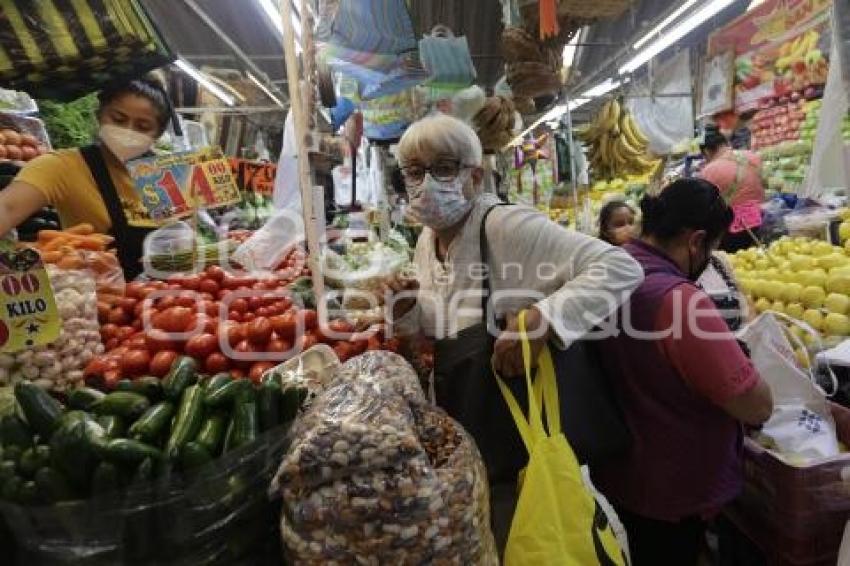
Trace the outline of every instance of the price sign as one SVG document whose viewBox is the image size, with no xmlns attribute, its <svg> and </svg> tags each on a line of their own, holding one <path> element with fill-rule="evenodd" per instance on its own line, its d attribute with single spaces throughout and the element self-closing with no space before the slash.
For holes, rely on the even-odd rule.
<svg viewBox="0 0 850 566">
<path fill-rule="evenodd" d="M 0 310 L 0 352 L 15 352 L 36 346 L 50 344 L 60 336 L 61 324 L 48 276 L 37 251 L 28 248 L 21 250 L 0 250 Z"/>
<path fill-rule="evenodd" d="M 762 216 L 760 203 L 753 201 L 750 201 L 732 206 L 734 219 L 729 231 L 734 234 L 759 227 L 762 223 Z"/>
<path fill-rule="evenodd" d="M 274 191 L 274 183 L 277 170 L 277 166 L 273 164 L 267 163 L 257 162 L 234 158 L 230 158 L 230 162 L 231 168 L 236 180 L 237 185 L 240 191 L 254 193 L 268 196 L 272 196 Z"/>
<path fill-rule="evenodd" d="M 185 152 L 142 158 L 128 162 L 127 167 L 142 205 L 152 220 L 161 223 L 187 216 L 199 208 L 216 208 L 240 202 L 240 195 L 230 165 L 218 148 L 207 148 L 196 152 Z"/>
</svg>

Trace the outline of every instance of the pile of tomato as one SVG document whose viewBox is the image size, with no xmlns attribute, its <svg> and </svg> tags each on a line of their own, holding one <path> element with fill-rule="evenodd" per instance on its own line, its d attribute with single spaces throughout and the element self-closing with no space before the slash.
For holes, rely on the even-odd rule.
<svg viewBox="0 0 850 566">
<path fill-rule="evenodd" d="M 343 361 L 369 350 L 387 349 L 398 350 L 396 340 L 385 340 L 380 325 L 359 333 L 346 320 L 332 320 L 324 327 L 320 326 L 317 312 L 298 304 L 287 290 L 289 279 L 275 277 L 263 279 L 228 274 L 219 267 L 214 266 L 197 275 L 173 277 L 166 281 L 136 282 L 127 285 L 125 296 L 101 314 L 101 336 L 107 352 L 92 361 L 85 371 L 88 382 L 110 389 L 122 379 L 151 375 L 161 377 L 166 375 L 175 359 L 182 354 L 195 358 L 204 372 L 211 374 L 228 372 L 237 377 L 258 381 L 264 372 L 281 362 L 319 343 L 329 344 Z"/>
</svg>

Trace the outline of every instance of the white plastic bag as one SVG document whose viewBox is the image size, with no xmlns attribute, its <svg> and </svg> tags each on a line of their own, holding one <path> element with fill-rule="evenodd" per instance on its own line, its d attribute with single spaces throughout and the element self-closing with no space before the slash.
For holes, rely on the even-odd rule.
<svg viewBox="0 0 850 566">
<path fill-rule="evenodd" d="M 835 425 L 823 390 L 813 382 L 812 376 L 805 373 L 795 363 L 794 350 L 789 341 L 786 331 L 776 319 L 781 314 L 766 312 L 740 331 L 739 336 L 749 347 L 753 363 L 761 376 L 770 386 L 774 403 L 774 412 L 762 429 L 762 434 L 772 440 L 782 454 L 814 459 L 827 458 L 839 454 L 839 448 Z M 800 322 L 787 318 L 797 324 L 804 327 Z"/>
<path fill-rule="evenodd" d="M 283 209 L 276 212 L 263 227 L 258 230 L 234 251 L 232 258 L 248 271 L 274 271 L 297 243 L 305 239 L 303 221 L 300 214 L 288 209 Z"/>
</svg>

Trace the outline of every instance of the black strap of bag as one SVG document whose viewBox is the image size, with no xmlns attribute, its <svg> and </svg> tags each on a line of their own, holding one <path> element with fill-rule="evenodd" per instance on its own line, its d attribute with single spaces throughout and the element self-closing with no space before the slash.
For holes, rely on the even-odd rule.
<svg viewBox="0 0 850 566">
<path fill-rule="evenodd" d="M 118 257 L 126 279 L 129 281 L 135 278 L 142 270 L 141 258 L 142 258 L 144 239 L 152 230 L 130 226 L 122 206 L 119 195 L 108 169 L 102 148 L 97 145 L 89 145 L 79 149 L 91 172 L 106 207 L 112 226 L 112 235 L 116 238 Z"/>
</svg>

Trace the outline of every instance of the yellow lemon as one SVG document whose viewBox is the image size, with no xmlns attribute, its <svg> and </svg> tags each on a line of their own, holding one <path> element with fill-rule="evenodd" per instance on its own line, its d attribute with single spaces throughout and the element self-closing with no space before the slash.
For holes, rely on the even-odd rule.
<svg viewBox="0 0 850 566">
<path fill-rule="evenodd" d="M 823 330 L 828 334 L 834 336 L 845 336 L 850 335 L 850 317 L 844 314 L 834 313 L 830 313 L 823 319 Z"/>
<path fill-rule="evenodd" d="M 826 309 L 833 313 L 843 314 L 847 314 L 850 309 L 850 297 L 844 294 L 836 293 L 831 293 L 825 298 L 824 305 Z"/>
<path fill-rule="evenodd" d="M 823 304 L 826 294 L 823 288 L 818 286 L 808 286 L 803 289 L 800 295 L 801 302 L 806 306 L 810 308 L 820 308 Z"/>
</svg>

